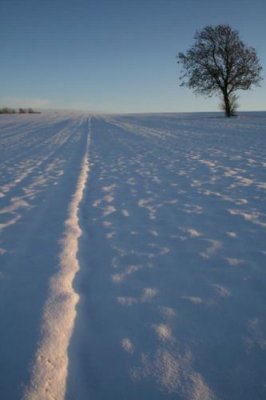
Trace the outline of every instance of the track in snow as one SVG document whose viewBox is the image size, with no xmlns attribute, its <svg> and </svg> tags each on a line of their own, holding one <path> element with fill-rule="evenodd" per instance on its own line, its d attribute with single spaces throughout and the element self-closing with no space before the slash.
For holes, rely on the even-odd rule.
<svg viewBox="0 0 266 400">
<path fill-rule="evenodd" d="M 93 117 L 91 121 L 89 154 L 90 172 L 87 186 L 87 150 L 88 130 L 85 117 L 52 115 L 46 117 L 2 120 L 2 150 L 5 172 L 2 177 L 3 229 L 2 257 L 3 263 L 0 297 L 1 315 L 6 330 L 1 334 L 0 369 L 7 371 L 0 384 L 7 398 L 17 399 L 22 391 L 20 382 L 29 385 L 32 369 L 25 370 L 37 356 L 37 385 L 29 398 L 66 400 L 149 399 L 158 400 L 263 399 L 266 395 L 264 378 L 266 339 L 265 292 L 265 238 L 266 224 L 265 195 L 266 186 L 265 139 L 265 113 L 255 115 L 247 114 L 229 121 L 212 115 L 158 115 Z M 70 262 L 74 267 L 69 284 L 79 266 L 72 291 L 79 297 L 76 320 L 74 307 L 77 297 L 66 312 L 67 330 L 44 328 L 41 344 L 60 342 L 50 357 L 44 347 L 38 347 L 43 317 L 48 321 L 50 310 L 54 322 L 57 301 L 49 296 L 49 284 L 54 281 L 67 246 L 59 240 L 65 235 L 65 222 L 72 216 L 74 221 L 73 249 Z M 58 354 L 63 370 L 51 377 Z M 74 320 L 76 325 L 69 343 Z M 17 335 L 22 341 L 16 343 Z"/>
<path fill-rule="evenodd" d="M 19 116 L 1 129 L 1 158 L 3 169 L 1 192 L 1 252 L 2 264 L 0 285 L 1 315 L 1 323 L 3 327 L 1 334 L 0 365 L 2 371 L 0 384 L 2 397 L 10 399 L 20 399 L 25 391 L 25 398 L 32 399 L 63 398 L 68 365 L 67 348 L 75 317 L 75 306 L 79 296 L 72 289 L 72 280 L 78 268 L 76 254 L 80 232 L 78 224 L 78 207 L 87 178 L 88 170 L 88 144 L 89 136 L 88 117 L 53 115 L 39 118 L 27 117 L 18 124 Z"/>
<path fill-rule="evenodd" d="M 63 235 L 59 260 L 59 269 L 55 276 L 50 281 L 48 298 L 45 305 L 44 309 L 42 325 L 42 334 L 39 346 L 34 361 L 31 383 L 25 394 L 25 400 L 35 400 L 48 398 L 57 399 L 64 399 L 65 395 L 69 361 L 68 356 L 68 346 L 72 333 L 76 317 L 76 306 L 80 298 L 73 288 L 73 281 L 76 274 L 79 270 L 79 262 L 77 257 L 78 249 L 78 242 L 82 232 L 79 225 L 79 208 L 87 182 L 89 170 L 89 163 L 90 121 L 88 123 L 88 136 L 79 176 L 77 186 L 69 207 L 67 219 L 65 223 L 65 231 Z"/>
</svg>

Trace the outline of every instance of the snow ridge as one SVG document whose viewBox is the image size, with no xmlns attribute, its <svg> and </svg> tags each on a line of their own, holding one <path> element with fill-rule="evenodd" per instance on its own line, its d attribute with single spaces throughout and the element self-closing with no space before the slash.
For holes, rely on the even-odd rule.
<svg viewBox="0 0 266 400">
<path fill-rule="evenodd" d="M 68 348 L 75 322 L 76 316 L 76 306 L 79 300 L 79 296 L 73 289 L 73 281 L 79 269 L 79 264 L 77 256 L 79 239 L 82 233 L 79 223 L 79 219 L 78 214 L 89 172 L 89 153 L 91 126 L 91 120 L 88 118 L 88 134 L 87 143 L 75 192 L 69 207 L 68 217 L 65 223 L 65 232 L 61 242 L 62 249 L 60 255 L 60 268 L 57 274 L 50 280 L 50 289 L 48 298 L 44 308 L 44 311 L 40 344 L 34 360 L 31 382 L 24 395 L 24 400 L 45 400 L 49 399 L 58 400 L 63 400 L 65 396 L 67 375 L 69 362 L 68 357 Z"/>
</svg>

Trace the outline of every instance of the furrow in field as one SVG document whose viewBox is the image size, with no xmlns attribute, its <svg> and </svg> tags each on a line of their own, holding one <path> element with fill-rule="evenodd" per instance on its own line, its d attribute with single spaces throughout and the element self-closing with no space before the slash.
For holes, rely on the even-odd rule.
<svg viewBox="0 0 266 400">
<path fill-rule="evenodd" d="M 68 217 L 65 223 L 65 231 L 61 242 L 60 267 L 58 273 L 50 280 L 50 292 L 44 309 L 41 341 L 35 357 L 31 382 L 24 396 L 25 400 L 42 400 L 50 399 L 63 400 L 65 393 L 69 361 L 67 352 L 75 321 L 76 315 L 76 308 L 79 298 L 78 294 L 74 290 L 72 284 L 75 276 L 79 268 L 79 264 L 77 256 L 78 248 L 78 240 L 82 233 L 79 223 L 78 213 L 83 194 L 87 181 L 89 170 L 89 165 L 90 123 L 89 120 L 87 145 L 83 159 L 75 193 L 73 195 L 69 208 Z"/>
<path fill-rule="evenodd" d="M 11 191 L 17 191 L 17 187 L 21 187 L 25 193 L 27 186 L 32 184 L 34 187 L 34 181 L 38 181 L 40 179 L 40 175 L 47 170 L 47 174 L 54 166 L 53 160 L 58 159 L 63 149 L 74 141 L 79 136 L 80 128 L 83 122 L 79 122 L 70 127 L 57 131 L 53 138 L 52 143 L 50 137 L 50 142 L 46 141 L 45 145 L 42 146 L 43 150 L 41 148 L 35 149 L 35 156 L 31 154 L 29 158 L 25 160 L 25 158 L 20 162 L 14 163 L 11 167 L 6 166 L 7 172 L 9 168 L 16 172 L 11 173 L 12 178 L 3 184 L 1 188 L 0 197 L 5 197 L 8 193 L 12 195 Z M 47 147 L 51 150 L 47 154 Z M 43 155 L 39 154 L 43 151 Z M 72 132 L 71 136 L 69 132 Z"/>
</svg>

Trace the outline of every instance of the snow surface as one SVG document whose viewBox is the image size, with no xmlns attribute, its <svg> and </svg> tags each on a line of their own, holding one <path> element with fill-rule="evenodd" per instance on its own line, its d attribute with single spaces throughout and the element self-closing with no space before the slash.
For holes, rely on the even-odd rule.
<svg viewBox="0 0 266 400">
<path fill-rule="evenodd" d="M 0 116 L 0 205 L 0 261 L 0 399 L 113 400 L 179 399 L 184 400 L 262 400 L 266 398 L 266 274 L 266 157 L 266 113 L 247 113 L 228 120 L 217 114 L 173 114 L 98 116 L 52 113 L 37 115 Z"/>
</svg>

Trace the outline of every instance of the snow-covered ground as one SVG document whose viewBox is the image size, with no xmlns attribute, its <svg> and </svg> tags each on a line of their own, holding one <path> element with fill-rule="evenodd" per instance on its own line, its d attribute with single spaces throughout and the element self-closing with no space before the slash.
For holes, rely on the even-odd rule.
<svg viewBox="0 0 266 400">
<path fill-rule="evenodd" d="M 229 120 L 217 114 L 170 114 L 107 116 L 50 113 L 38 115 L 0 116 L 0 219 L 0 398 L 4 400 L 64 400 L 212 400 L 264 400 L 266 396 L 266 113 L 248 113 Z"/>
</svg>

